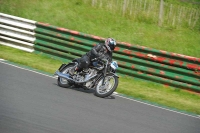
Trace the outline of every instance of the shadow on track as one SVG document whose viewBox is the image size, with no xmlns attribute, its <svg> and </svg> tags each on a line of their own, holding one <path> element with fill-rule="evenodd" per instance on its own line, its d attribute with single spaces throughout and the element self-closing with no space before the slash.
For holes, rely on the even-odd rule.
<svg viewBox="0 0 200 133">
<path fill-rule="evenodd" d="M 74 90 L 81 92 L 88 93 L 93 93 L 94 95 L 94 89 L 85 89 L 81 87 L 77 86 L 73 86 L 65 89 L 69 89 Z M 115 99 L 115 96 L 111 95 L 109 96 L 102 99 Z M 58 86 L 58 84 L 54 83 L 52 84 Z M 62 88 L 62 87 L 61 86 L 61 88 Z"/>
</svg>

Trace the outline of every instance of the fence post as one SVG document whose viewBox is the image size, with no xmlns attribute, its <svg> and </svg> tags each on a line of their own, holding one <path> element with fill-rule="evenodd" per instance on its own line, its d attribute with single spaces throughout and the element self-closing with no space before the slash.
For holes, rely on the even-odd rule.
<svg viewBox="0 0 200 133">
<path fill-rule="evenodd" d="M 124 0 L 123 5 L 123 17 L 125 14 L 126 8 L 126 4 L 127 2 L 128 1 Z"/>
<path fill-rule="evenodd" d="M 92 6 L 95 6 L 96 2 L 96 0 L 92 0 Z"/>
<path fill-rule="evenodd" d="M 159 16 L 159 20 L 158 25 L 161 26 L 162 26 L 163 20 L 163 14 L 164 8 L 163 10 L 164 6 L 164 1 L 162 0 L 160 0 L 160 7 Z"/>
</svg>

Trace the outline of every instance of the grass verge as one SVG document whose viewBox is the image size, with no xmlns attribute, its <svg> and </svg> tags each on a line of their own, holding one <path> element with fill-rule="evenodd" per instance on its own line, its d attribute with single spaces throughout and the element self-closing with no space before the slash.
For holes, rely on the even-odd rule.
<svg viewBox="0 0 200 133">
<path fill-rule="evenodd" d="M 145 81 L 136 79 L 136 78 L 127 77 L 123 76 L 125 77 L 120 77 L 119 82 L 120 80 L 119 85 L 116 92 L 120 93 L 142 100 L 146 100 L 157 104 L 176 109 L 194 113 L 196 114 L 200 114 L 200 95 L 189 93 L 183 90 L 171 87 L 167 87 L 160 84 Z M 62 62 L 58 60 L 33 53 L 29 53 L 16 49 L 11 48 L 6 46 L 0 45 L 0 58 L 31 67 L 37 69 L 53 74 L 58 68 L 61 64 Z"/>
<path fill-rule="evenodd" d="M 49 24 L 65 28 L 79 31 L 85 33 L 103 37 L 113 37 L 118 41 L 127 42 L 161 50 L 192 56 L 200 58 L 200 44 L 199 46 L 200 38 L 200 32 L 195 30 L 191 30 L 187 28 L 160 27 L 155 24 L 151 24 L 142 17 L 140 21 L 136 21 L 131 17 L 123 17 L 120 12 L 111 12 L 106 9 L 106 7 L 98 8 L 92 7 L 91 4 L 85 4 L 83 0 L 41 0 L 31 0 L 27 1 L 21 0 L 15 0 L 15 2 L 12 0 L 0 0 L 0 12 L 29 19 L 41 22 L 49 23 Z"/>
</svg>

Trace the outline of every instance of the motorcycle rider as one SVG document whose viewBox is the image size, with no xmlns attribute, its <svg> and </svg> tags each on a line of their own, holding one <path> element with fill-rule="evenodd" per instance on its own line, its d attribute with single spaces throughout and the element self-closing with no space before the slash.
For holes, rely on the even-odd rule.
<svg viewBox="0 0 200 133">
<path fill-rule="evenodd" d="M 101 59 L 105 59 L 109 61 L 110 64 L 112 61 L 112 53 L 116 46 L 116 42 L 115 39 L 111 38 L 107 38 L 104 43 L 100 43 L 95 46 L 88 52 L 80 58 L 78 60 L 77 58 L 78 64 L 78 65 L 74 67 L 70 70 L 69 69 L 69 73 L 72 77 L 74 75 L 75 71 L 78 71 L 83 69 L 87 71 L 87 70 L 91 64 L 92 62 L 94 66 L 97 64 L 96 59 L 100 58 Z"/>
</svg>

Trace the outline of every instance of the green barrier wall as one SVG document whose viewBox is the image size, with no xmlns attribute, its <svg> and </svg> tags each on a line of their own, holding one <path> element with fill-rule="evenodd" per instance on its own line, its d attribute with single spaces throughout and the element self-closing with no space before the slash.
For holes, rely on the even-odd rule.
<svg viewBox="0 0 200 133">
<path fill-rule="evenodd" d="M 158 50 L 141 46 L 131 44 L 122 42 L 118 42 L 113 56 L 114 60 L 117 60 L 119 65 L 118 73 L 155 82 L 184 89 L 200 92 L 200 58 L 197 58 L 174 53 L 167 52 L 162 50 Z M 96 44 L 105 40 L 103 38 L 96 36 L 86 34 L 79 32 L 57 27 L 47 24 L 38 22 L 36 24 L 37 28 L 35 30 L 36 35 L 36 39 L 34 48 L 36 52 L 43 53 L 47 55 L 55 57 L 67 62 L 79 57 L 87 52 Z"/>
</svg>

